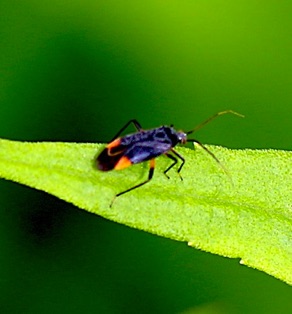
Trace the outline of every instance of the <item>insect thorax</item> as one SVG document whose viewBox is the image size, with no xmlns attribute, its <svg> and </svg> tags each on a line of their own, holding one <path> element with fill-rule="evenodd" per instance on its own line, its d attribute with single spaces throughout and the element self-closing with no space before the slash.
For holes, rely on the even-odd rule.
<svg viewBox="0 0 292 314">
<path fill-rule="evenodd" d="M 127 135 L 121 139 L 121 144 L 127 146 L 131 144 L 139 143 L 144 142 L 156 142 L 168 144 L 172 147 L 176 146 L 178 143 L 182 143 L 184 138 L 187 136 L 182 132 L 178 132 L 174 129 L 172 127 L 166 126 L 161 126 L 161 127 L 153 129 L 148 130 L 144 130 L 133 134 Z"/>
<path fill-rule="evenodd" d="M 170 143 L 172 147 L 176 146 L 179 143 L 181 143 L 181 136 L 182 136 L 181 132 L 177 132 L 173 127 L 166 126 L 162 126 L 162 127 L 155 129 L 155 140 L 165 142 Z"/>
</svg>

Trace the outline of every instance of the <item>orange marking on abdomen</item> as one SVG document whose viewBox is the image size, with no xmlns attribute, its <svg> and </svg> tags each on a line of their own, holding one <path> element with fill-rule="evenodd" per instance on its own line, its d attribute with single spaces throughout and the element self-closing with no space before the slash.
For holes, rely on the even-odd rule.
<svg viewBox="0 0 292 314">
<path fill-rule="evenodd" d="M 124 156 L 117 162 L 117 163 L 114 168 L 114 169 L 118 170 L 126 168 L 132 165 L 132 163 L 130 159 L 128 157 Z"/>
<path fill-rule="evenodd" d="M 121 140 L 122 139 L 118 138 L 108 144 L 106 147 L 109 148 L 111 148 L 119 146 L 121 142 Z"/>
</svg>

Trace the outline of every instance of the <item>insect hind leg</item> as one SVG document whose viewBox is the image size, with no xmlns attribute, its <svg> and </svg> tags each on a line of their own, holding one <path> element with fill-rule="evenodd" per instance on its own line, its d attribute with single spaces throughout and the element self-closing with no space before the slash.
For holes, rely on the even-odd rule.
<svg viewBox="0 0 292 314">
<path fill-rule="evenodd" d="M 126 123 L 113 138 L 111 141 L 112 141 L 119 137 L 122 132 L 132 123 L 136 129 L 137 131 L 141 131 L 142 129 L 142 128 L 139 122 L 135 119 L 132 119 Z"/>
<path fill-rule="evenodd" d="M 111 202 L 110 205 L 111 208 L 116 198 L 135 189 L 144 185 L 149 182 L 152 178 L 154 173 L 155 165 L 155 159 L 151 159 L 150 162 L 150 167 L 148 175 L 148 179 L 139 184 L 136 185 L 126 190 L 115 195 L 115 196 Z"/>
</svg>

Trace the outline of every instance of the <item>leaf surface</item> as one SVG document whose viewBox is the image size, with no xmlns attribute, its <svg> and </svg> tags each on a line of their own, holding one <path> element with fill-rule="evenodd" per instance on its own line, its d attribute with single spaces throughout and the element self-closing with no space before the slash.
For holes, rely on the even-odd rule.
<svg viewBox="0 0 292 314">
<path fill-rule="evenodd" d="M 186 242 L 191 246 L 223 256 L 240 259 L 240 263 L 263 271 L 292 285 L 292 162 L 292 152 L 273 150 L 233 150 L 216 146 L 207 146 L 228 169 L 234 183 L 200 147 L 194 150 L 186 148 L 176 148 L 187 161 L 181 173 L 184 179 L 182 182 L 174 169 L 169 172 L 170 180 L 164 176 L 163 172 L 171 161 L 163 156 L 158 158 L 153 180 L 144 186 L 117 198 L 111 208 L 109 206 L 115 194 L 143 181 L 148 175 L 148 163 L 139 164 L 123 170 L 104 172 L 98 171 L 94 160 L 105 145 L 99 144 L 86 144 L 51 142 L 41 142 L 35 143 L 0 140 L 0 177 L 10 180 L 47 192 L 90 212 L 120 223 L 165 237 Z"/>
</svg>

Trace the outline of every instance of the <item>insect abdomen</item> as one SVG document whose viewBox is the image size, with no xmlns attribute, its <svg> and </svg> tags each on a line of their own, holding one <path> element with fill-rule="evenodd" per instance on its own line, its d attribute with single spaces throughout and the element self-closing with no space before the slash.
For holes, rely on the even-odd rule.
<svg viewBox="0 0 292 314">
<path fill-rule="evenodd" d="M 96 161 L 97 168 L 102 171 L 109 171 L 117 168 L 116 167 L 116 166 L 121 159 L 122 156 L 121 155 L 123 154 L 109 155 L 109 149 L 107 148 L 105 148 L 100 154 L 97 158 Z"/>
</svg>

